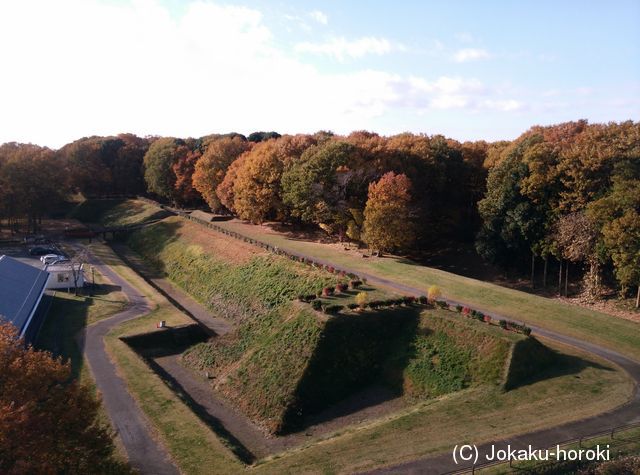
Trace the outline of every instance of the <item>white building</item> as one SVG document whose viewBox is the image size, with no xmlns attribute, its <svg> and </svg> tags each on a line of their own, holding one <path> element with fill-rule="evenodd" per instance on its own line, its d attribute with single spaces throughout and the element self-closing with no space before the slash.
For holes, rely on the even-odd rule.
<svg viewBox="0 0 640 475">
<path fill-rule="evenodd" d="M 83 287 L 85 283 L 84 268 L 84 264 L 59 263 L 45 266 L 45 270 L 50 273 L 46 288 L 49 289 L 72 289 L 76 287 Z"/>
</svg>

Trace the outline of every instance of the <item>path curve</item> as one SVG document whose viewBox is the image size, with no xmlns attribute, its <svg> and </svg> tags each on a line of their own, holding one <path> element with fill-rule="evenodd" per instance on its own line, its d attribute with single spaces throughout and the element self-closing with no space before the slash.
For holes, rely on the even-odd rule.
<svg viewBox="0 0 640 475">
<path fill-rule="evenodd" d="M 127 388 L 126 384 L 118 374 L 105 349 L 104 337 L 113 328 L 121 323 L 147 314 L 151 310 L 146 298 L 94 255 L 89 253 L 89 263 L 114 284 L 120 286 L 130 303 L 127 309 L 115 315 L 87 327 L 79 337 L 82 350 L 88 361 L 98 389 L 101 393 L 103 403 L 114 427 L 124 446 L 131 466 L 142 474 L 167 475 L 179 474 L 178 470 L 169 458 L 168 453 L 161 443 L 154 438 L 150 430 L 150 424 Z"/>
</svg>

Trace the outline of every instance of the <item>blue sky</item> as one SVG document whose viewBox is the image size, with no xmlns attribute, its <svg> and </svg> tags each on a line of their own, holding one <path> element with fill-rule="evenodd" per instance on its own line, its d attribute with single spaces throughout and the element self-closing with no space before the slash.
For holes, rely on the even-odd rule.
<svg viewBox="0 0 640 475">
<path fill-rule="evenodd" d="M 386 135 L 406 131 L 446 135 L 461 140 L 514 138 L 531 126 L 585 118 L 592 122 L 640 120 L 640 2 L 636 1 L 493 1 L 388 2 L 342 1 L 306 2 L 251 0 L 228 2 L 161 0 L 27 0 L 0 3 L 0 62 L 12 65 L 11 74 L 0 75 L 0 142 L 16 140 L 57 147 L 80 136 L 126 132 L 194 137 L 212 132 L 274 130 L 284 133 L 307 133 L 323 129 L 343 133 L 366 128 Z"/>
</svg>

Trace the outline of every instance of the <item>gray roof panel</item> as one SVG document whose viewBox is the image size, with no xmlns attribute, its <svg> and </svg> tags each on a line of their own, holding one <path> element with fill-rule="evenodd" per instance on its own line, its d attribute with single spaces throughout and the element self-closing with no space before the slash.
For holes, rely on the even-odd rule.
<svg viewBox="0 0 640 475">
<path fill-rule="evenodd" d="M 18 330 L 20 334 L 24 333 L 29 322 L 29 318 L 38 303 L 45 288 L 49 276 L 48 272 L 41 270 L 5 255 L 0 257 L 0 319 L 11 321 Z"/>
</svg>

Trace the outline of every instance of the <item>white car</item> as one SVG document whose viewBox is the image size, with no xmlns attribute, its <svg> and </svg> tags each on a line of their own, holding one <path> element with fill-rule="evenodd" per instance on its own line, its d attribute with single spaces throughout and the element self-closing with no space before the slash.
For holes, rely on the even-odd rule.
<svg viewBox="0 0 640 475">
<path fill-rule="evenodd" d="M 46 265 L 50 265 L 62 260 L 66 260 L 68 259 L 64 256 L 55 254 L 49 254 L 42 256 L 40 259 L 42 263 Z"/>
</svg>

